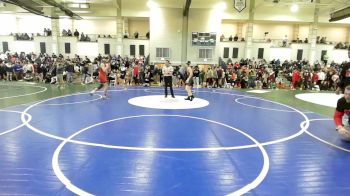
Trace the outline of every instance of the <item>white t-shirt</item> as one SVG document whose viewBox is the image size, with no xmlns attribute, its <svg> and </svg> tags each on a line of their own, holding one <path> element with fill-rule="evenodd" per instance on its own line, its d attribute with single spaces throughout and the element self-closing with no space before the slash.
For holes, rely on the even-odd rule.
<svg viewBox="0 0 350 196">
<path fill-rule="evenodd" d="M 326 75 L 323 71 L 319 71 L 321 72 L 318 72 L 317 76 L 318 74 L 318 80 L 322 80 L 321 81 L 325 80 Z"/>
<path fill-rule="evenodd" d="M 163 75 L 166 76 L 172 76 L 173 74 L 173 70 L 174 70 L 172 66 L 168 65 L 170 66 L 164 66 L 162 70 Z"/>
</svg>

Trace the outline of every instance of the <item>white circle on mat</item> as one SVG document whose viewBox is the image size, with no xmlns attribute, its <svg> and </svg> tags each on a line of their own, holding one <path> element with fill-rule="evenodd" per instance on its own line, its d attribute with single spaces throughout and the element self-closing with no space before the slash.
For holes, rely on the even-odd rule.
<svg viewBox="0 0 350 196">
<path fill-rule="evenodd" d="M 176 96 L 175 94 L 175 99 L 168 95 L 167 99 L 162 95 L 151 95 L 149 96 L 145 96 L 135 97 L 128 100 L 128 103 L 137 106 L 146 108 L 159 109 L 189 109 L 200 108 L 205 107 L 209 105 L 209 101 L 199 98 L 195 97 L 192 101 L 186 100 L 184 99 L 188 97 L 186 96 Z"/>
<path fill-rule="evenodd" d="M 334 93 L 302 93 L 304 94 L 299 94 L 295 95 L 295 97 L 304 101 L 313 103 L 334 108 L 336 108 L 338 99 L 339 99 L 344 96 L 342 95 L 337 95 Z"/>
</svg>

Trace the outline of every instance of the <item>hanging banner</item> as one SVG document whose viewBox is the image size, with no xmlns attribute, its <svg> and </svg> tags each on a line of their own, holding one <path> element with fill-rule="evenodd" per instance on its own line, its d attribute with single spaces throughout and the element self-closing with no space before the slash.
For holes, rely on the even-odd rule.
<svg viewBox="0 0 350 196">
<path fill-rule="evenodd" d="M 240 12 L 246 8 L 246 0 L 233 0 L 234 8 L 239 12 Z"/>
</svg>

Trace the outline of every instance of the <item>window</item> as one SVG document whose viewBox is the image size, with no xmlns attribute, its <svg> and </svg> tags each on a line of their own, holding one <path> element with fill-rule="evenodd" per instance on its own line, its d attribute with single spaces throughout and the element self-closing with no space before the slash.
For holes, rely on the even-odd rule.
<svg viewBox="0 0 350 196">
<path fill-rule="evenodd" d="M 156 57 L 159 58 L 170 58 L 170 48 L 156 48 Z"/>
<path fill-rule="evenodd" d="M 70 43 L 65 43 L 65 52 L 66 54 L 70 54 L 71 52 L 70 47 Z"/>
<path fill-rule="evenodd" d="M 238 48 L 233 48 L 232 57 L 232 58 L 237 59 L 238 57 Z"/>
<path fill-rule="evenodd" d="M 8 42 L 2 42 L 3 48 L 3 52 L 6 53 L 4 52 L 9 51 L 8 44 Z"/>
<path fill-rule="evenodd" d="M 139 54 L 140 56 L 144 56 L 144 45 L 139 45 Z"/>
<path fill-rule="evenodd" d="M 110 53 L 110 44 L 104 44 L 104 54 L 109 55 Z"/>
<path fill-rule="evenodd" d="M 327 53 L 327 50 L 322 50 L 321 53 L 321 60 L 324 61 L 324 57 Z"/>
<path fill-rule="evenodd" d="M 302 49 L 298 49 L 297 54 L 297 60 L 302 60 L 303 52 L 303 50 Z"/>
<path fill-rule="evenodd" d="M 199 49 L 199 58 L 202 59 L 212 59 L 212 54 L 213 56 L 212 52 L 213 54 L 213 49 Z"/>
<path fill-rule="evenodd" d="M 228 47 L 224 47 L 224 51 L 223 58 L 229 58 L 229 48 Z"/>
<path fill-rule="evenodd" d="M 263 59 L 264 57 L 264 48 L 259 48 L 258 51 L 258 59 Z"/>
<path fill-rule="evenodd" d="M 135 50 L 135 45 L 130 45 L 130 56 L 135 56 L 136 50 L 135 52 L 136 48 Z"/>
<path fill-rule="evenodd" d="M 46 53 L 46 46 L 45 42 L 40 42 L 40 53 L 42 54 Z"/>
</svg>

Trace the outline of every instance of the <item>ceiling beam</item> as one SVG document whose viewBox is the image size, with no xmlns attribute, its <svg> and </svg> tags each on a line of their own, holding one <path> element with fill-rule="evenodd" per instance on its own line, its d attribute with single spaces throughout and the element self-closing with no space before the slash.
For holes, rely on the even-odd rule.
<svg viewBox="0 0 350 196">
<path fill-rule="evenodd" d="M 330 14 L 330 18 L 329 22 L 333 22 L 344 19 L 350 17 L 350 6 L 348 6 L 348 7 L 335 11 Z"/>
<path fill-rule="evenodd" d="M 42 2 L 46 2 L 45 3 L 58 8 L 66 14 L 64 15 L 66 15 L 72 18 L 80 20 L 81 19 L 83 18 L 81 17 L 77 14 L 76 14 L 69 9 L 67 8 L 62 4 L 57 3 L 55 0 L 41 0 Z"/>
<path fill-rule="evenodd" d="M 183 16 L 187 17 L 189 13 L 189 10 L 192 0 L 186 0 L 185 6 L 183 14 Z"/>
</svg>

